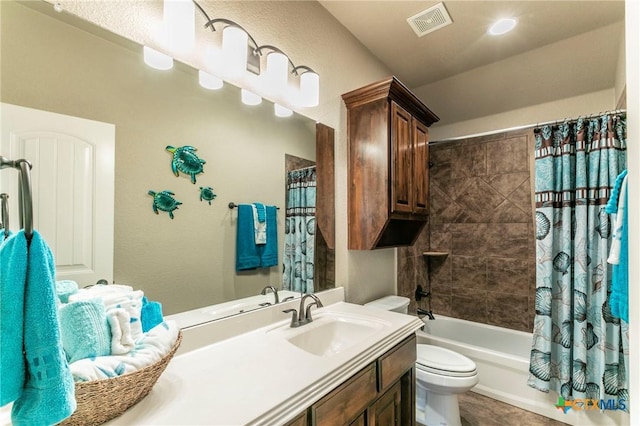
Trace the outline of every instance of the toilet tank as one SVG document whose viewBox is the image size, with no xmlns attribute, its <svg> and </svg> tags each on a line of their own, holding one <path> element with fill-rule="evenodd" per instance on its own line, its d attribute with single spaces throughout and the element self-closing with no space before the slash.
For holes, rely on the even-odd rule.
<svg viewBox="0 0 640 426">
<path fill-rule="evenodd" d="M 372 308 L 408 314 L 408 306 L 410 302 L 410 298 L 394 295 L 390 295 L 370 302 L 363 305 Z"/>
</svg>

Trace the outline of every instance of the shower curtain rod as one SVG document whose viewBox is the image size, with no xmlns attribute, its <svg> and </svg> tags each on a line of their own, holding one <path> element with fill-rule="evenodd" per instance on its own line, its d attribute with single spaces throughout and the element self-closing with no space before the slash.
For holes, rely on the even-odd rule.
<svg viewBox="0 0 640 426">
<path fill-rule="evenodd" d="M 504 132 L 509 132 L 548 125 L 560 124 L 566 120 L 570 121 L 574 121 L 580 118 L 591 118 L 600 116 L 606 114 L 614 114 L 627 113 L 626 109 L 617 109 L 615 110 L 611 110 L 589 115 L 580 115 L 576 118 L 559 120 L 555 120 L 526 125 L 516 126 L 510 128 L 495 130 L 468 135 L 439 140 L 438 141 L 430 142 L 430 145 L 437 145 L 443 143 L 451 142 L 465 139 L 479 137 Z"/>
</svg>

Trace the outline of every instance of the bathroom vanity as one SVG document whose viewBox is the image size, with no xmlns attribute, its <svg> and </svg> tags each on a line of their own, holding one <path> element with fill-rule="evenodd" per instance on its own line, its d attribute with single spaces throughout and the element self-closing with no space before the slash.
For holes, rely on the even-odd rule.
<svg viewBox="0 0 640 426">
<path fill-rule="evenodd" d="M 320 295 L 325 307 L 312 310 L 313 322 L 294 328 L 290 327 L 291 316 L 281 311 L 298 308 L 298 299 L 210 323 L 184 329 L 182 347 L 147 397 L 109 424 L 150 424 L 267 425 L 414 424 L 415 383 L 414 368 L 416 353 L 415 333 L 423 324 L 418 318 L 343 302 L 342 288 L 338 288 Z"/>
<path fill-rule="evenodd" d="M 412 335 L 378 358 L 303 412 L 291 422 L 287 423 L 288 426 L 324 425 L 390 425 L 415 424 L 415 386 L 414 367 L 416 359 L 416 336 Z"/>
</svg>

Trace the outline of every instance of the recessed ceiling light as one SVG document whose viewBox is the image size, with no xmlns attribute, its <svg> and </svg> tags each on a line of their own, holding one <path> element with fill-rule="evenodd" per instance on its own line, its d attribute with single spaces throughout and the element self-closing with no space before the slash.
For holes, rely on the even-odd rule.
<svg viewBox="0 0 640 426">
<path fill-rule="evenodd" d="M 488 33 L 492 35 L 501 35 L 506 33 L 514 29 L 518 22 L 516 18 L 503 18 L 498 20 L 489 27 Z"/>
</svg>

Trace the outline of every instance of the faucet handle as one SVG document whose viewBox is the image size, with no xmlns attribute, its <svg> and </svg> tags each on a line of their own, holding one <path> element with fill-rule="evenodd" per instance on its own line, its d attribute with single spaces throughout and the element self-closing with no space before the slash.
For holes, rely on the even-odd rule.
<svg viewBox="0 0 640 426">
<path fill-rule="evenodd" d="M 299 326 L 301 325 L 298 319 L 298 313 L 296 309 L 292 308 L 291 309 L 287 309 L 282 311 L 284 313 L 292 313 L 291 324 L 290 322 L 290 327 L 294 328 Z"/>
</svg>

